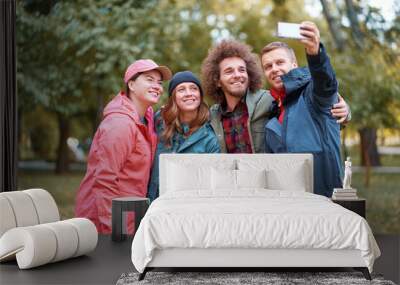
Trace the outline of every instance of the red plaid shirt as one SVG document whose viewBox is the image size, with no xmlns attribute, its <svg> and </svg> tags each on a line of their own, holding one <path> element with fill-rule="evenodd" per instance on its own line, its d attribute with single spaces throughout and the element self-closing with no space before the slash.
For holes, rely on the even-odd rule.
<svg viewBox="0 0 400 285">
<path fill-rule="evenodd" d="M 249 116 L 247 106 L 245 102 L 245 96 L 238 104 L 233 111 L 227 111 L 226 104 L 221 105 L 222 111 L 222 122 L 224 133 L 227 153 L 253 153 L 252 149 L 250 136 L 248 128 L 248 122 Z"/>
</svg>

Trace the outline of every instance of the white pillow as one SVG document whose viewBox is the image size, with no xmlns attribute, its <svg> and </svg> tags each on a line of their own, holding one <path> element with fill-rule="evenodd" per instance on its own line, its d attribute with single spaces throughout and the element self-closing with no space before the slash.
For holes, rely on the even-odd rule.
<svg viewBox="0 0 400 285">
<path fill-rule="evenodd" d="M 266 171 L 267 177 L 267 189 L 277 190 L 298 191 L 305 192 L 308 187 L 308 182 L 306 176 L 304 164 L 297 164 L 292 167 L 284 171 L 274 169 L 270 169 Z"/>
<path fill-rule="evenodd" d="M 236 170 L 237 180 L 237 186 L 239 189 L 242 188 L 267 188 L 267 180 L 266 171 L 267 170 L 264 169 L 260 170 Z"/>
<path fill-rule="evenodd" d="M 221 189 L 228 190 L 236 190 L 236 184 L 237 186 L 236 177 L 236 170 L 226 169 L 222 169 L 212 168 L 211 172 L 212 180 L 212 189 L 215 190 Z"/>
<path fill-rule="evenodd" d="M 211 167 L 204 167 L 189 165 L 179 164 L 173 163 L 169 163 L 167 167 L 168 167 L 167 187 L 168 191 L 181 191 L 197 189 L 211 189 L 211 180 L 210 173 Z"/>
<path fill-rule="evenodd" d="M 296 160 L 278 159 L 277 156 L 275 160 L 269 159 L 270 160 L 262 159 L 253 159 L 239 160 L 238 163 L 239 170 L 255 171 L 265 169 L 266 173 L 267 189 L 276 190 L 305 191 L 308 189 L 312 189 L 312 181 L 309 181 L 308 162 Z"/>
</svg>

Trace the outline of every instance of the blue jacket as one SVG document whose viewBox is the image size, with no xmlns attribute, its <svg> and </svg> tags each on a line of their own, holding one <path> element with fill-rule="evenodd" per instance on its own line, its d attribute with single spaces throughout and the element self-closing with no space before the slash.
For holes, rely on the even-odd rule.
<svg viewBox="0 0 400 285">
<path fill-rule="evenodd" d="M 283 123 L 281 125 L 276 117 L 270 120 L 265 127 L 265 134 L 266 152 L 275 153 L 312 153 L 314 158 L 314 193 L 331 197 L 334 188 L 342 185 L 341 177 L 342 173 L 340 154 L 340 126 L 330 112 L 332 105 L 338 101 L 338 84 L 328 56 L 323 46 L 321 44 L 319 54 L 315 56 L 307 56 L 309 68 L 297 68 L 282 76 L 286 94 L 284 102 L 285 108 Z"/>
<path fill-rule="evenodd" d="M 159 139 L 151 173 L 147 196 L 152 201 L 159 196 L 159 156 L 163 153 L 220 153 L 220 149 L 218 140 L 212 128 L 208 122 L 198 129 L 187 138 L 183 134 L 177 133 L 172 137 L 172 145 L 169 149 L 161 139 L 161 135 L 165 127 L 160 111 L 158 111 L 155 115 L 154 119 L 156 131 Z M 183 125 L 184 133 L 186 133 L 189 129 L 187 125 Z"/>
</svg>

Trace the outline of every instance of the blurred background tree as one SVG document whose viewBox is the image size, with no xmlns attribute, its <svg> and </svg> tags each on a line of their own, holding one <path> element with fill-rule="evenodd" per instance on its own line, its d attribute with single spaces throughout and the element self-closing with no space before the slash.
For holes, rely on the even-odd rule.
<svg viewBox="0 0 400 285">
<path fill-rule="evenodd" d="M 355 1 L 351 0 L 341 1 L 332 1 L 320 0 L 331 35 L 332 40 L 336 49 L 332 58 L 341 84 L 340 88 L 351 106 L 353 117 L 351 128 L 358 130 L 360 141 L 360 160 L 362 165 L 368 167 L 364 182 L 369 186 L 370 174 L 370 166 L 381 166 L 377 143 L 377 130 L 381 128 L 399 128 L 400 88 L 399 25 L 400 6 L 398 2 L 394 8 L 397 16 L 389 28 L 388 23 L 378 10 L 370 5 L 365 1 Z"/>
<path fill-rule="evenodd" d="M 379 136 L 381 144 L 388 135 L 399 137 L 400 100 L 400 4 L 393 0 L 391 8 L 394 17 L 388 18 L 369 0 L 208 0 L 201 1 L 187 0 L 77 0 L 71 1 L 49 0 L 17 0 L 16 36 L 17 44 L 17 80 L 20 130 L 19 135 L 20 161 L 33 160 L 45 160 L 54 162 L 56 173 L 66 173 L 73 158 L 66 139 L 73 136 L 86 146 L 86 151 L 101 119 L 103 108 L 112 97 L 124 88 L 122 79 L 126 67 L 135 60 L 141 58 L 150 58 L 161 64 L 169 66 L 173 72 L 189 69 L 199 75 L 201 64 L 211 46 L 223 38 L 233 38 L 251 45 L 255 53 L 259 53 L 263 46 L 272 41 L 282 40 L 275 37 L 277 21 L 298 22 L 305 20 L 314 21 L 320 29 L 322 41 L 328 49 L 340 83 L 339 90 L 352 108 L 352 120 L 342 132 L 344 155 L 351 154 L 357 164 L 369 167 L 383 164 L 398 165 L 397 160 L 382 158 L 377 147 Z M 304 47 L 295 40 L 284 40 L 295 49 L 300 66 L 306 64 Z M 357 151 L 345 148 L 357 135 L 359 143 Z M 69 187 L 75 190 L 82 177 L 82 172 L 77 175 L 75 184 Z M 366 185 L 371 184 L 368 170 L 362 177 Z M 163 96 L 155 109 L 164 104 L 168 96 Z M 28 180 L 21 179 L 23 185 L 32 185 Z M 205 98 L 209 104 L 213 104 L 212 98 Z M 354 158 L 355 153 L 361 157 Z"/>
<path fill-rule="evenodd" d="M 168 2 L 150 1 L 111 1 L 107 0 L 95 1 L 36 1 L 22 0 L 18 2 L 17 19 L 18 77 L 18 89 L 20 97 L 20 114 L 24 114 L 36 106 L 41 106 L 55 115 L 58 122 L 58 138 L 56 159 L 56 173 L 62 173 L 68 170 L 68 157 L 67 138 L 71 135 L 70 128 L 72 120 L 90 120 L 93 126 L 85 136 L 92 136 L 101 118 L 102 110 L 107 100 L 121 88 L 123 72 L 128 64 L 138 58 L 152 58 L 158 62 L 173 61 L 174 55 L 169 52 L 185 36 L 184 32 L 179 32 L 180 24 L 174 19 L 179 19 L 179 11 L 166 6 Z M 179 64 L 172 65 L 177 68 Z"/>
</svg>

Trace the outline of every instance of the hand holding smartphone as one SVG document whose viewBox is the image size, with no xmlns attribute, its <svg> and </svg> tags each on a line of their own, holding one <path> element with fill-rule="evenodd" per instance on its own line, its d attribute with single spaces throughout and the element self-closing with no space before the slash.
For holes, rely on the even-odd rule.
<svg viewBox="0 0 400 285">
<path fill-rule="evenodd" d="M 303 37 L 300 33 L 300 24 L 293 23 L 279 22 L 278 21 L 277 32 L 277 36 L 279 37 L 286 38 L 299 39 L 303 39 L 306 37 Z"/>
<path fill-rule="evenodd" d="M 278 22 L 277 32 L 277 36 L 285 38 L 298 39 L 305 47 L 306 53 L 309 55 L 316 55 L 319 53 L 320 45 L 320 34 L 317 26 L 313 22 L 305 21 L 300 24 L 292 23 Z"/>
</svg>

